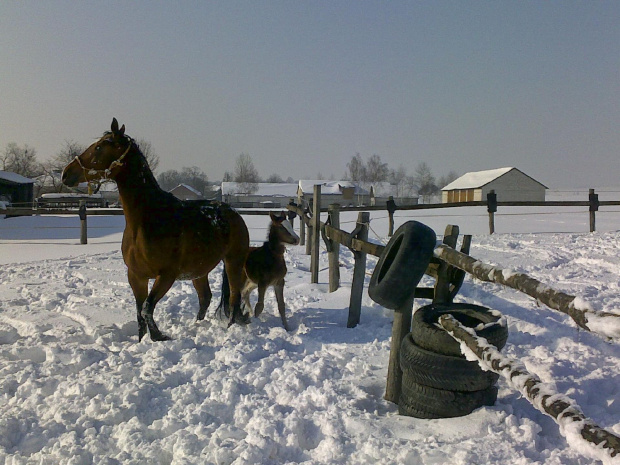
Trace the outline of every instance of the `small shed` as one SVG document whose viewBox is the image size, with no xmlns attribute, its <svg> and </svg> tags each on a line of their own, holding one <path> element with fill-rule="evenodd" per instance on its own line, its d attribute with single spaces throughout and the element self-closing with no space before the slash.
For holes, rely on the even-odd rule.
<svg viewBox="0 0 620 465">
<path fill-rule="evenodd" d="M 34 185 L 35 181 L 13 172 L 4 171 L 0 171 L 0 201 L 16 206 L 32 206 L 34 198 Z"/>
<path fill-rule="evenodd" d="M 181 184 L 168 191 L 176 197 L 181 200 L 198 200 L 203 199 L 203 195 L 197 190 L 190 186 L 186 184 Z"/>
<path fill-rule="evenodd" d="M 285 208 L 292 198 L 296 197 L 297 188 L 297 184 L 289 183 L 255 183 L 251 192 L 245 192 L 248 186 L 242 183 L 230 182 L 222 182 L 221 188 L 222 200 L 236 208 Z"/>
<path fill-rule="evenodd" d="M 496 192 L 498 201 L 544 201 L 547 187 L 513 166 L 497 169 L 467 173 L 446 186 L 442 190 L 442 203 L 448 203 L 486 200 L 488 193 L 492 190 Z"/>
<path fill-rule="evenodd" d="M 336 181 L 314 180 L 300 180 L 298 184 L 297 194 L 298 204 L 308 205 L 314 194 L 314 185 L 321 185 L 321 207 L 325 208 L 330 204 L 339 204 L 342 206 L 349 206 L 368 205 L 370 200 L 369 193 L 366 189 L 362 188 L 358 183 L 350 181 Z"/>
</svg>

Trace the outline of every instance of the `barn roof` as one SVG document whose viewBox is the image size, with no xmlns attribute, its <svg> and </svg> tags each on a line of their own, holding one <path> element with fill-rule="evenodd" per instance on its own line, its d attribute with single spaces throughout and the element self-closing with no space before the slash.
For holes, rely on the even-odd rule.
<svg viewBox="0 0 620 465">
<path fill-rule="evenodd" d="M 473 172 L 468 172 L 443 188 L 442 191 L 445 191 L 461 189 L 469 189 L 480 188 L 486 185 L 511 171 L 515 170 L 528 177 L 542 186 L 546 188 L 546 186 L 527 175 L 516 168 L 512 167 L 506 167 L 497 169 Z"/>
<path fill-rule="evenodd" d="M 289 183 L 257 183 L 258 190 L 251 195 L 257 196 L 286 197 L 295 197 L 297 193 L 297 184 Z M 242 190 L 239 183 L 233 182 L 222 182 L 221 186 L 223 195 L 234 195 L 242 192 Z"/>
<path fill-rule="evenodd" d="M 202 196 L 202 193 L 200 192 L 196 189 L 191 186 L 187 185 L 188 184 L 181 183 L 169 191 L 170 193 L 175 192 L 179 189 L 183 189 L 183 188 L 193 193 L 198 196 Z"/>
<path fill-rule="evenodd" d="M 28 178 L 13 172 L 5 171 L 0 171 L 0 180 L 8 181 L 9 183 L 18 184 L 31 184 L 35 182 L 34 180 Z"/>
<path fill-rule="evenodd" d="M 355 189 L 354 192 L 355 195 L 367 195 L 368 191 L 360 186 L 356 183 L 351 181 L 336 181 L 314 180 L 299 180 L 299 187 L 303 193 L 312 193 L 314 189 L 314 185 L 321 185 L 321 194 L 341 194 L 343 188 L 347 188 L 351 187 Z"/>
</svg>

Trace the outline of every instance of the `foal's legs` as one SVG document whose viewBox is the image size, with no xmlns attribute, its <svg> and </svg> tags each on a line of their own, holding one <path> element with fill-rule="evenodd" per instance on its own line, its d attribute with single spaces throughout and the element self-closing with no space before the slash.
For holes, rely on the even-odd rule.
<svg viewBox="0 0 620 465">
<path fill-rule="evenodd" d="M 212 293 L 210 289 L 208 275 L 203 276 L 205 277 L 197 278 L 192 281 L 198 295 L 199 301 L 199 310 L 197 316 L 197 320 L 200 321 L 204 319 L 212 298 Z"/>
<path fill-rule="evenodd" d="M 241 310 L 241 292 L 244 282 L 245 276 L 244 272 L 245 254 L 240 256 L 232 254 L 232 257 L 226 257 L 224 261 L 229 281 L 230 293 L 230 299 L 229 301 L 231 310 L 229 320 L 229 328 L 233 323 L 248 324 L 249 322 L 249 318 L 244 316 Z"/>
<path fill-rule="evenodd" d="M 146 322 L 152 341 L 161 341 L 170 340 L 171 338 L 161 333 L 153 319 L 154 308 L 159 301 L 167 292 L 176 280 L 176 275 L 170 274 L 162 274 L 157 277 L 142 309 L 141 314 Z"/>
<path fill-rule="evenodd" d="M 274 285 L 274 289 L 276 297 L 279 312 L 281 317 L 282 323 L 286 331 L 290 331 L 286 318 L 285 313 L 285 305 L 284 301 L 283 292 L 285 281 L 283 278 Z"/>
<path fill-rule="evenodd" d="M 254 316 L 257 317 L 261 314 L 264 308 L 264 298 L 267 288 L 267 286 L 263 286 L 259 285 L 258 288 L 258 300 L 254 309 Z"/>
<path fill-rule="evenodd" d="M 128 273 L 128 280 L 136 301 L 137 313 L 137 319 L 139 330 L 139 340 L 141 340 L 147 331 L 147 324 L 141 313 L 142 311 L 143 305 L 148 295 L 148 279 L 143 279 L 139 278 L 129 270 Z"/>
</svg>

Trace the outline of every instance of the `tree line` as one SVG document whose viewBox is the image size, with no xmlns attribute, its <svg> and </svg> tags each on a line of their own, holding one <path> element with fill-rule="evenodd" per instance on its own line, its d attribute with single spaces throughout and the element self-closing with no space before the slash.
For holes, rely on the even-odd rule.
<svg viewBox="0 0 620 465">
<path fill-rule="evenodd" d="M 379 155 L 373 154 L 365 160 L 357 152 L 346 165 L 343 179 L 365 184 L 388 183 L 396 186 L 396 195 L 401 198 L 418 194 L 422 196 L 432 196 L 459 176 L 453 171 L 437 179 L 426 162 L 419 162 L 411 175 L 402 164 L 395 169 L 390 168 Z M 38 162 L 36 150 L 26 144 L 21 146 L 13 142 L 9 143 L 0 155 L 0 166 L 2 170 L 16 173 L 29 178 L 36 179 L 38 184 L 47 186 L 48 191 L 62 192 L 63 188 L 61 178 L 62 169 L 76 157 L 85 151 L 87 147 L 74 141 L 67 140 L 55 155 L 45 162 Z M 223 181 L 237 182 L 237 188 L 240 193 L 255 193 L 260 182 L 277 183 L 294 183 L 295 179 L 288 177 L 285 181 L 279 174 L 273 173 L 264 179 L 260 176 L 251 156 L 246 153 L 242 153 L 236 158 L 233 170 L 224 172 Z M 198 167 L 184 167 L 179 170 L 167 170 L 157 176 L 158 182 L 163 189 L 168 191 L 181 184 L 185 184 L 203 193 L 207 190 L 209 179 L 205 172 Z M 152 171 L 156 171 L 160 161 L 150 142 L 144 139 L 136 140 Z M 323 179 L 322 173 L 317 173 L 317 179 Z"/>
</svg>

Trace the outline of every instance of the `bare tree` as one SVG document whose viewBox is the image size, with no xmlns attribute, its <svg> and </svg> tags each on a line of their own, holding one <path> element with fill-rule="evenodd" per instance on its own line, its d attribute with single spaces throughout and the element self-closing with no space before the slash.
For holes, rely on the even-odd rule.
<svg viewBox="0 0 620 465">
<path fill-rule="evenodd" d="M 275 173 L 266 178 L 265 182 L 270 183 L 284 183 L 284 182 L 283 178 L 279 175 Z"/>
<path fill-rule="evenodd" d="M 351 161 L 347 165 L 347 172 L 344 177 L 352 181 L 364 181 L 366 176 L 364 163 L 360 154 L 356 152 L 356 155 L 352 157 Z"/>
<path fill-rule="evenodd" d="M 61 175 L 64 168 L 74 159 L 85 151 L 86 147 L 72 140 L 66 140 L 58 153 L 42 164 L 42 175 L 38 187 L 41 194 L 47 191 L 58 192 L 62 192 L 66 189 L 61 180 Z"/>
<path fill-rule="evenodd" d="M 421 162 L 416 166 L 414 177 L 414 181 L 417 185 L 419 194 L 427 198 L 427 199 L 434 194 L 439 190 L 435 183 L 435 178 L 432 173 L 430 168 L 426 162 Z"/>
<path fill-rule="evenodd" d="M 258 189 L 258 183 L 261 181 L 257 170 L 255 167 L 251 157 L 249 154 L 242 153 L 237 157 L 234 172 L 234 181 L 238 183 L 240 189 L 245 193 L 255 193 Z"/>
<path fill-rule="evenodd" d="M 136 142 L 140 149 L 140 150 L 145 157 L 147 161 L 149 167 L 154 174 L 157 169 L 160 161 L 159 156 L 155 152 L 150 141 L 140 138 L 135 140 Z"/>
<path fill-rule="evenodd" d="M 225 182 L 233 182 L 234 176 L 233 178 L 233 174 L 229 171 L 226 171 L 224 174 L 222 181 Z"/>
<path fill-rule="evenodd" d="M 25 144 L 22 148 L 13 142 L 6 145 L 4 153 L 0 156 L 0 160 L 2 163 L 2 169 L 8 171 L 16 173 L 26 177 L 33 178 L 40 175 L 42 171 L 41 165 L 36 158 L 36 150 Z"/>
<path fill-rule="evenodd" d="M 206 174 L 197 167 L 184 167 L 180 172 L 176 170 L 169 170 L 162 173 L 157 177 L 158 185 L 164 190 L 169 191 L 181 184 L 185 184 L 193 188 L 202 193 L 206 191 L 208 184 L 208 178 Z"/>
<path fill-rule="evenodd" d="M 440 177 L 436 185 L 440 188 L 442 188 L 446 186 L 458 178 L 460 176 L 454 171 L 450 171 L 447 175 Z"/>
<path fill-rule="evenodd" d="M 365 181 L 372 183 L 384 182 L 388 180 L 389 171 L 388 164 L 381 161 L 381 157 L 379 155 L 373 154 L 366 163 L 364 171 L 365 173 Z"/>
</svg>

